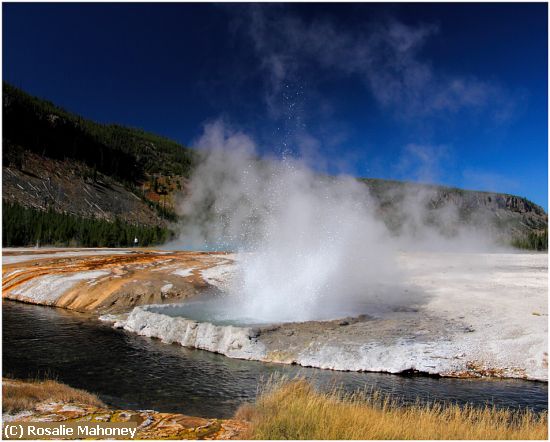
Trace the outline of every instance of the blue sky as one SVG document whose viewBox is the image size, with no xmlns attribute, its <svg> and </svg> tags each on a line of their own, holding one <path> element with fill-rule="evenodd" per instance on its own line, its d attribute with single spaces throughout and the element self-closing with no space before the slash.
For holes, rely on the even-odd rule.
<svg viewBox="0 0 550 442">
<path fill-rule="evenodd" d="M 302 155 L 318 170 L 362 176 L 433 182 L 472 189 L 500 191 L 525 196 L 547 209 L 547 121 L 547 4 L 64 4 L 3 4 L 3 79 L 91 119 L 143 128 L 191 146 L 200 135 L 205 123 L 222 118 L 226 125 L 251 135 L 265 153 Z"/>
</svg>

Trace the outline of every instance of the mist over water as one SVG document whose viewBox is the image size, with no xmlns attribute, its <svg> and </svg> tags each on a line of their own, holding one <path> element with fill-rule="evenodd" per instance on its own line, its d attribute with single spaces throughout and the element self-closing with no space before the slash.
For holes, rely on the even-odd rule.
<svg viewBox="0 0 550 442">
<path fill-rule="evenodd" d="M 433 248 L 438 244 L 449 250 L 451 243 L 437 232 L 422 228 L 421 215 L 414 213 L 420 207 L 414 204 L 404 205 L 408 219 L 412 220 L 403 237 L 396 238 L 376 215 L 376 205 L 364 184 L 349 176 L 328 177 L 313 171 L 295 157 L 259 159 L 253 140 L 245 134 L 228 130 L 221 121 L 206 125 L 204 133 L 196 145 L 205 155 L 191 179 L 189 193 L 179 208 L 184 220 L 178 246 L 202 249 L 224 249 L 239 252 L 236 277 L 232 281 L 228 295 L 231 314 L 263 321 L 299 321 L 340 317 L 351 314 L 368 313 L 384 304 L 404 302 L 395 289 L 404 276 L 396 261 L 398 249 L 414 248 L 415 238 L 421 238 Z M 467 244 L 466 236 L 457 234 L 456 244 Z"/>
</svg>

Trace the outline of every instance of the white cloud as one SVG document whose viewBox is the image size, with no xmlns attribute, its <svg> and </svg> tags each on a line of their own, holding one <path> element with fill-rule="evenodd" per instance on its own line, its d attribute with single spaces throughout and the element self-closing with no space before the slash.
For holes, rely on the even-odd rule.
<svg viewBox="0 0 550 442">
<path fill-rule="evenodd" d="M 383 23 L 370 24 L 360 31 L 338 28 L 334 22 L 316 20 L 307 22 L 286 12 L 284 8 L 267 8 L 263 5 L 251 7 L 250 21 L 247 28 L 263 68 L 268 74 L 266 100 L 272 115 L 277 116 L 286 113 L 286 103 L 282 102 L 280 96 L 284 87 L 313 72 L 317 78 L 324 75 L 320 68 L 335 74 L 359 77 L 380 106 L 400 116 L 409 118 L 431 116 L 443 113 L 453 113 L 465 109 L 485 109 L 495 121 L 502 122 L 513 114 L 514 100 L 500 85 L 469 75 L 443 73 L 422 57 L 422 50 L 428 41 L 438 35 L 439 28 L 432 24 L 408 25 L 396 20 L 390 20 Z"/>
<path fill-rule="evenodd" d="M 395 166 L 395 173 L 402 179 L 410 180 L 412 179 L 420 182 L 435 183 L 441 181 L 441 177 L 445 175 L 448 171 L 446 165 L 452 162 L 453 152 L 449 146 L 443 145 L 431 145 L 410 143 L 403 148 Z"/>
</svg>

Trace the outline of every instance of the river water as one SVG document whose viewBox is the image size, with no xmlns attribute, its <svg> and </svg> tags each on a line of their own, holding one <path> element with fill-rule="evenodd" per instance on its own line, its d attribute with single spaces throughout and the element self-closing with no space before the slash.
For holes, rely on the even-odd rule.
<svg viewBox="0 0 550 442">
<path fill-rule="evenodd" d="M 374 388 L 400 398 L 405 402 L 434 400 L 459 403 L 492 404 L 498 407 L 522 408 L 529 407 L 538 411 L 547 409 L 548 393 L 547 383 L 516 380 L 454 379 L 369 373 L 339 372 L 231 359 L 217 354 L 170 345 L 115 329 L 91 316 L 58 309 L 3 301 L 3 374 L 19 378 L 54 378 L 71 386 L 94 392 L 107 404 L 118 408 L 147 409 L 208 417 L 230 417 L 242 402 L 254 400 L 259 386 L 272 376 L 300 376 L 308 378 L 321 388 L 340 386 L 349 391 Z"/>
</svg>

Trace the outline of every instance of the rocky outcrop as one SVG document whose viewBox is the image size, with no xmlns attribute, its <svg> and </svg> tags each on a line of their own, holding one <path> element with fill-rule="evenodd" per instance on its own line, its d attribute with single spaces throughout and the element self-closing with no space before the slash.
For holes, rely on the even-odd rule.
<svg viewBox="0 0 550 442">
<path fill-rule="evenodd" d="M 138 425 L 135 439 L 140 440 L 148 439 L 155 440 L 169 439 L 176 440 L 230 440 L 246 438 L 249 426 L 248 422 L 229 419 L 212 419 L 197 417 L 193 417 L 175 413 L 162 413 L 150 410 L 113 410 L 75 403 L 68 404 L 60 403 L 44 403 L 37 406 L 35 410 L 12 415 L 3 415 L 3 421 L 12 423 L 29 422 L 60 422 L 69 421 L 74 424 L 79 422 L 88 423 L 111 423 L 136 422 Z"/>
</svg>

